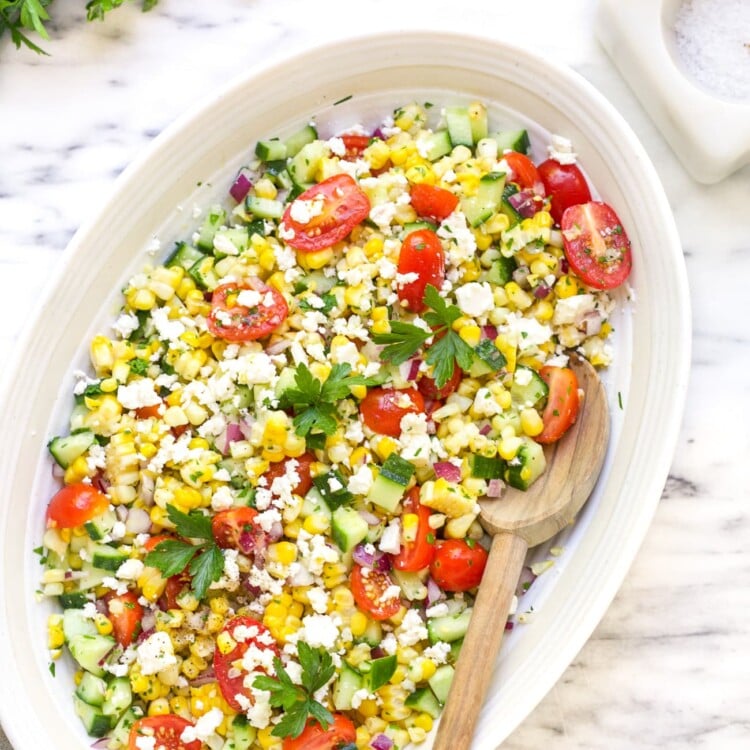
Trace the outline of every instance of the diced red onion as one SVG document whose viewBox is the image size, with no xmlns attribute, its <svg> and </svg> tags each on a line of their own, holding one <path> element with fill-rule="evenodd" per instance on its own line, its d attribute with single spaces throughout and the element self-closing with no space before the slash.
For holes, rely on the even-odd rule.
<svg viewBox="0 0 750 750">
<path fill-rule="evenodd" d="M 371 740 L 370 745 L 374 750 L 390 750 L 393 746 L 393 741 L 386 735 L 381 733 L 377 735 Z"/>
<path fill-rule="evenodd" d="M 106 493 L 108 491 L 110 484 L 105 478 L 103 472 L 98 472 L 93 476 L 91 481 L 93 486 L 101 492 Z"/>
<path fill-rule="evenodd" d="M 244 439 L 249 440 L 251 437 L 253 424 L 254 420 L 250 417 L 246 417 L 241 420 L 239 424 Z"/>
<path fill-rule="evenodd" d="M 151 631 L 155 628 L 156 624 L 156 614 L 152 611 L 146 611 L 143 615 L 141 622 L 141 626 L 143 630 Z"/>
<path fill-rule="evenodd" d="M 65 471 L 63 468 L 56 463 L 52 464 L 52 476 L 57 479 L 63 478 Z"/>
<path fill-rule="evenodd" d="M 386 137 L 380 127 L 377 127 L 373 132 L 371 137 L 383 140 L 386 140 Z"/>
<path fill-rule="evenodd" d="M 537 578 L 530 567 L 524 566 L 521 573 L 516 591 L 516 595 L 520 597 L 524 594 Z"/>
<path fill-rule="evenodd" d="M 114 646 L 108 651 L 99 659 L 97 663 L 100 667 L 108 663 L 111 656 L 119 650 L 121 653 L 122 648 L 118 645 Z"/>
<path fill-rule="evenodd" d="M 272 356 L 280 354 L 287 350 L 293 343 L 291 339 L 281 339 L 266 347 L 265 352 L 270 356 Z"/>
<path fill-rule="evenodd" d="M 116 518 L 120 521 L 125 521 L 128 515 L 128 510 L 127 506 L 122 505 L 118 505 L 115 509 Z"/>
<path fill-rule="evenodd" d="M 528 277 L 530 273 L 530 269 L 526 266 L 519 266 L 513 271 L 512 276 L 513 280 L 520 286 L 527 289 L 529 288 Z"/>
<path fill-rule="evenodd" d="M 376 526 L 380 524 L 380 518 L 373 513 L 369 511 L 365 510 L 360 510 L 359 513 L 362 518 L 366 521 L 369 526 Z"/>
<path fill-rule="evenodd" d="M 566 257 L 565 259 L 564 257 L 559 260 L 560 269 L 562 273 L 567 274 L 569 270 L 569 264 Z"/>
<path fill-rule="evenodd" d="M 216 674 L 213 666 L 211 666 L 201 672 L 193 679 L 189 681 L 190 686 L 197 687 L 212 682 L 216 681 Z"/>
<path fill-rule="evenodd" d="M 242 427 L 239 423 L 229 423 L 222 432 L 215 439 L 215 445 L 224 456 L 229 455 L 231 451 L 231 443 L 245 439 Z"/>
<path fill-rule="evenodd" d="M 410 364 L 410 368 L 406 379 L 409 381 L 415 381 L 419 373 L 421 362 L 421 360 L 417 358 L 411 360 Z"/>
<path fill-rule="evenodd" d="M 138 645 L 148 639 L 152 635 L 156 632 L 154 628 L 147 629 L 143 628 L 137 637 L 135 642 L 137 646 Z"/>
<path fill-rule="evenodd" d="M 370 653 L 372 659 L 380 658 L 386 655 L 386 653 L 382 647 L 378 646 L 371 648 Z"/>
<path fill-rule="evenodd" d="M 112 740 L 108 737 L 103 737 L 90 745 L 90 748 L 97 750 L 106 750 L 109 746 L 109 742 Z"/>
<path fill-rule="evenodd" d="M 489 339 L 494 341 L 498 335 L 498 330 L 496 326 L 492 325 L 486 325 L 482 327 L 482 331 L 485 338 Z"/>
<path fill-rule="evenodd" d="M 490 433 L 492 428 L 490 424 L 485 424 L 480 430 L 480 435 L 485 436 Z"/>
<path fill-rule="evenodd" d="M 546 189 L 542 181 L 536 181 L 533 186 L 532 189 L 535 194 L 542 198 L 546 197 Z"/>
<path fill-rule="evenodd" d="M 436 462 L 433 466 L 435 473 L 438 478 L 442 478 L 449 482 L 461 482 L 461 471 L 459 467 L 448 461 Z"/>
<path fill-rule="evenodd" d="M 136 534 L 145 533 L 149 531 L 151 527 L 151 519 L 149 513 L 145 510 L 141 508 L 131 508 L 125 521 L 125 527 L 128 532 Z"/>
<path fill-rule="evenodd" d="M 242 171 L 240 171 L 231 187 L 229 191 L 230 194 L 238 203 L 244 200 L 252 186 L 252 183 L 246 174 Z"/>
<path fill-rule="evenodd" d="M 352 559 L 360 565 L 371 568 L 375 566 L 376 561 L 382 556 L 382 553 L 370 552 L 366 549 L 366 544 L 360 543 L 354 547 L 352 554 Z"/>
<path fill-rule="evenodd" d="M 540 282 L 535 288 L 533 292 L 534 297 L 538 299 L 543 299 L 549 295 L 550 289 L 545 282 Z"/>
<path fill-rule="evenodd" d="M 430 606 L 444 597 L 444 593 L 432 577 L 428 577 L 426 584 L 427 592 L 427 604 Z"/>
<path fill-rule="evenodd" d="M 508 201 L 515 210 L 524 218 L 531 218 L 542 208 L 542 202 L 538 193 L 531 189 L 525 189 L 508 196 Z M 544 189 L 542 185 L 542 196 Z"/>
<path fill-rule="evenodd" d="M 511 620 L 507 620 L 505 626 L 505 630 L 508 631 L 512 631 L 514 627 L 514 624 Z"/>
<path fill-rule="evenodd" d="M 272 524 L 270 531 L 269 530 L 268 534 L 269 541 L 274 542 L 279 541 L 283 536 L 283 527 L 280 521 L 277 521 Z"/>
<path fill-rule="evenodd" d="M 503 490 L 505 486 L 503 481 L 499 479 L 489 479 L 488 482 L 487 497 L 492 498 L 498 498 L 502 496 Z"/>
</svg>

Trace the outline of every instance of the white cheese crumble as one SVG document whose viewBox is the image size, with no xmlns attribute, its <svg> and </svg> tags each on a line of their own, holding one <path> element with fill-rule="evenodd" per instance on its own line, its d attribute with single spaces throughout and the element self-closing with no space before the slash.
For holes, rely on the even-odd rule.
<svg viewBox="0 0 750 750">
<path fill-rule="evenodd" d="M 461 310 L 465 315 L 476 318 L 490 312 L 494 307 L 494 299 L 492 289 L 488 283 L 471 282 L 461 286 L 456 289 L 455 293 L 458 305 Z"/>
<path fill-rule="evenodd" d="M 207 744 L 223 720 L 224 716 L 222 711 L 218 708 L 214 707 L 197 719 L 195 725 L 186 726 L 183 730 L 180 736 L 180 740 L 184 743 L 190 743 L 198 740 Z"/>
<path fill-rule="evenodd" d="M 173 645 L 168 633 L 161 631 L 157 631 L 150 636 L 136 648 L 136 658 L 143 675 L 150 675 L 155 674 L 177 662 L 173 649 Z"/>
<path fill-rule="evenodd" d="M 548 147 L 548 156 L 562 165 L 570 165 L 576 163 L 577 154 L 573 150 L 572 142 L 568 139 L 554 133 L 551 138 L 551 143 Z"/>
</svg>

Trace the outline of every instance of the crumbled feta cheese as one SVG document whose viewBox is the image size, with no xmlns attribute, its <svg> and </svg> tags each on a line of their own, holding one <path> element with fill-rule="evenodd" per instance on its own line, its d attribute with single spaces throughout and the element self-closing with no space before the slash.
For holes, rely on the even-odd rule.
<svg viewBox="0 0 750 750">
<path fill-rule="evenodd" d="M 502 413 L 502 409 L 487 387 L 482 387 L 476 393 L 473 404 L 473 409 L 477 415 L 490 417 Z"/>
<path fill-rule="evenodd" d="M 262 298 L 260 293 L 253 289 L 242 289 L 237 296 L 237 304 L 249 308 L 255 308 L 259 306 Z"/>
<path fill-rule="evenodd" d="M 191 743 L 198 740 L 206 744 L 212 737 L 224 718 L 223 712 L 217 707 L 213 707 L 206 713 L 199 717 L 194 725 L 189 725 L 184 728 L 180 736 L 180 740 L 184 743 Z"/>
<path fill-rule="evenodd" d="M 330 615 L 313 614 L 305 616 L 302 620 L 302 628 L 304 632 L 304 638 L 299 638 L 314 648 L 321 647 L 331 651 L 335 646 L 336 641 L 339 636 L 339 629 Z"/>
<path fill-rule="evenodd" d="M 383 552 L 393 554 L 399 554 L 401 545 L 401 526 L 399 518 L 394 518 L 389 523 L 384 530 L 379 541 L 378 548 Z"/>
<path fill-rule="evenodd" d="M 178 662 L 174 654 L 172 641 L 167 633 L 162 631 L 157 631 L 150 636 L 137 647 L 136 652 L 137 661 L 143 675 L 150 675 L 155 674 L 168 667 Z"/>
<path fill-rule="evenodd" d="M 323 195 L 319 195 L 310 200 L 300 199 L 293 200 L 289 210 L 289 217 L 296 222 L 303 225 L 307 224 L 314 218 L 323 212 L 325 205 L 325 199 Z"/>
<path fill-rule="evenodd" d="M 551 138 L 551 143 L 547 148 L 549 157 L 562 165 L 570 165 L 576 163 L 577 154 L 573 150 L 572 142 L 568 139 L 554 133 Z"/>
<path fill-rule="evenodd" d="M 554 325 L 564 325 L 571 324 L 579 327 L 583 322 L 586 316 L 596 312 L 596 300 L 593 294 L 579 294 L 566 298 L 558 299 L 556 304 L 552 321 Z"/>
<path fill-rule="evenodd" d="M 465 315 L 476 318 L 490 312 L 494 307 L 494 299 L 492 289 L 488 283 L 471 282 L 458 287 L 455 291 L 458 306 Z"/>
<path fill-rule="evenodd" d="M 214 491 L 211 500 L 211 506 L 214 511 L 219 511 L 226 510 L 233 507 L 235 498 L 233 492 L 229 487 L 221 486 Z"/>
<path fill-rule="evenodd" d="M 122 313 L 112 326 L 113 330 L 120 335 L 123 339 L 127 338 L 136 330 L 137 330 L 140 324 L 138 317 L 133 313 Z"/>
<path fill-rule="evenodd" d="M 154 406 L 162 403 L 162 399 L 156 391 L 154 381 L 150 378 L 145 377 L 137 379 L 128 385 L 119 385 L 117 392 L 117 398 L 125 409 L 137 409 L 143 407 Z"/>
<path fill-rule="evenodd" d="M 447 662 L 447 658 L 450 652 L 451 648 L 449 643 L 442 642 L 438 642 L 433 645 L 426 648 L 423 653 L 424 657 L 431 660 L 438 665 L 443 664 Z"/>
<path fill-rule="evenodd" d="M 417 610 L 413 609 L 408 609 L 401 623 L 396 631 L 396 637 L 399 645 L 403 647 L 413 646 L 420 641 L 428 637 L 428 632 L 426 626 Z"/>
<path fill-rule="evenodd" d="M 169 318 L 169 309 L 166 307 L 158 307 L 151 310 L 151 318 L 160 339 L 164 341 L 173 342 L 179 341 L 181 335 L 185 333 L 186 327 L 184 323 L 179 320 L 173 320 Z"/>
<path fill-rule="evenodd" d="M 307 593 L 308 599 L 315 613 L 320 614 L 324 614 L 327 612 L 330 596 L 328 592 L 324 588 L 318 587 L 311 587 Z"/>
<path fill-rule="evenodd" d="M 239 255 L 239 250 L 229 237 L 224 234 L 217 233 L 214 237 L 213 242 L 213 246 L 215 250 L 219 251 L 219 253 L 229 256 L 234 256 Z"/>
<path fill-rule="evenodd" d="M 151 736 L 143 734 L 136 736 L 135 745 L 138 750 L 155 750 L 156 744 L 156 740 L 155 736 Z"/>
<path fill-rule="evenodd" d="M 144 567 L 144 563 L 140 560 L 135 558 L 130 558 L 121 564 L 118 568 L 116 573 L 116 577 L 122 580 L 137 580 L 143 571 Z"/>
<path fill-rule="evenodd" d="M 338 137 L 331 137 L 327 142 L 332 154 L 340 157 L 346 155 L 346 146 L 342 138 Z"/>
<path fill-rule="evenodd" d="M 347 483 L 347 490 L 353 494 L 358 495 L 367 495 L 372 485 L 373 481 L 372 471 L 367 465 L 363 465 L 350 477 Z"/>
</svg>

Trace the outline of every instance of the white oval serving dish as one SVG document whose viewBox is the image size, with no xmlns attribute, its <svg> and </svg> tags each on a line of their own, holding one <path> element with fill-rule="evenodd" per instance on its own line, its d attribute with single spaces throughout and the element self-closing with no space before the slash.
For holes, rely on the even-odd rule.
<svg viewBox="0 0 750 750">
<path fill-rule="evenodd" d="M 530 129 L 537 159 L 542 158 L 545 135 L 555 131 L 572 139 L 586 172 L 601 197 L 615 207 L 633 242 L 634 272 L 631 281 L 635 299 L 616 317 L 616 362 L 605 375 L 613 417 L 612 439 L 601 480 L 576 524 L 554 542 L 565 547 L 553 569 L 537 580 L 522 607 L 534 607 L 534 618 L 507 636 L 475 738 L 476 749 L 497 747 L 543 697 L 589 637 L 617 591 L 651 521 L 667 475 L 679 429 L 688 376 L 690 338 L 687 282 L 679 241 L 665 195 L 642 146 L 611 105 L 579 76 L 531 53 L 486 38 L 421 32 L 364 36 L 305 52 L 242 76 L 165 131 L 120 178 L 106 208 L 76 235 L 66 253 L 64 268 L 25 335 L 5 383 L 2 404 L 0 518 L 3 575 L 0 596 L 0 718 L 16 750 L 85 748 L 91 745 L 71 707 L 70 664 L 59 663 L 56 679 L 49 674 L 45 620 L 53 605 L 35 601 L 41 568 L 32 549 L 40 544 L 45 507 L 56 486 L 45 444 L 67 422 L 73 370 L 87 368 L 87 341 L 116 318 L 121 284 L 150 259 L 147 250 L 156 235 L 167 244 L 191 231 L 193 203 L 204 205 L 224 194 L 237 168 L 246 161 L 256 139 L 291 132 L 313 115 L 330 131 L 354 120 L 371 123 L 400 104 L 413 100 L 449 103 L 485 100 L 497 125 L 520 122 Z"/>
</svg>

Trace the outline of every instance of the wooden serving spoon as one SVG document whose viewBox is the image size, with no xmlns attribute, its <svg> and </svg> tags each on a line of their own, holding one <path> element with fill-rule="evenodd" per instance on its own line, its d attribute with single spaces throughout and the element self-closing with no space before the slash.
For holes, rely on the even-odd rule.
<svg viewBox="0 0 750 750">
<path fill-rule="evenodd" d="M 449 694 L 438 728 L 433 750 L 465 750 L 471 743 L 475 725 L 492 675 L 512 600 L 528 549 L 546 541 L 572 521 L 591 493 L 602 467 L 609 435 L 609 411 L 604 389 L 593 367 L 583 359 L 572 363 L 584 395 L 576 421 L 559 441 L 544 448 L 547 465 L 544 473 L 526 492 L 508 488 L 500 499 L 481 499 L 480 522 L 492 539 L 489 557 L 474 606 L 469 628 L 464 640 Z"/>
</svg>

